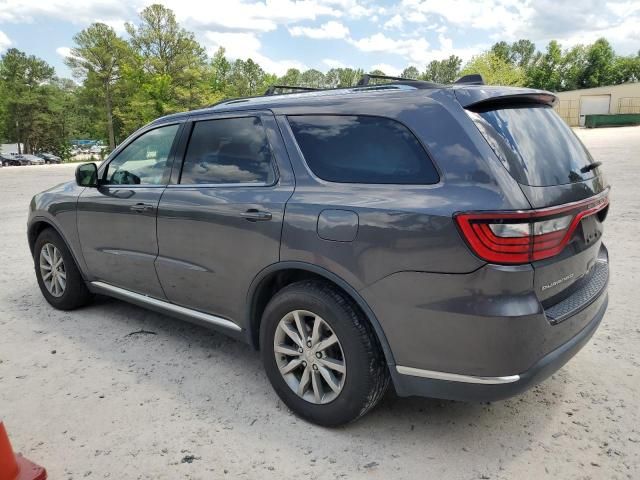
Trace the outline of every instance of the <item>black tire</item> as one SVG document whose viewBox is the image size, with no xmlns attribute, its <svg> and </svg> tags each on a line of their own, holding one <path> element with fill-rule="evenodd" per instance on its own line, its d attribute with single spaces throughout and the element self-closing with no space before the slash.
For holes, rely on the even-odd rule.
<svg viewBox="0 0 640 480">
<path fill-rule="evenodd" d="M 367 413 L 381 399 L 387 388 L 389 381 L 389 376 L 384 357 L 372 327 L 351 299 L 342 292 L 328 283 L 314 280 L 307 280 L 288 285 L 277 293 L 271 300 L 263 313 L 260 332 L 260 344 L 263 363 L 268 377 L 277 394 L 292 411 L 304 419 L 322 426 L 335 427 L 355 420 Z M 344 354 L 346 365 L 346 374 L 343 387 L 338 396 L 329 403 L 319 404 L 312 403 L 298 396 L 288 385 L 278 369 L 274 351 L 274 338 L 278 324 L 283 317 L 294 310 L 306 310 L 320 316 L 330 327 L 339 340 Z"/>
<path fill-rule="evenodd" d="M 72 310 L 88 304 L 92 300 L 93 296 L 88 290 L 80 272 L 71 254 L 64 241 L 56 231 L 51 228 L 47 228 L 38 235 L 34 247 L 34 265 L 38 284 L 43 295 L 49 304 L 57 309 L 64 310 Z M 41 249 L 47 244 L 52 244 L 61 252 L 63 260 L 66 277 L 66 285 L 64 291 L 61 296 L 56 297 L 50 293 L 44 283 L 39 264 Z"/>
</svg>

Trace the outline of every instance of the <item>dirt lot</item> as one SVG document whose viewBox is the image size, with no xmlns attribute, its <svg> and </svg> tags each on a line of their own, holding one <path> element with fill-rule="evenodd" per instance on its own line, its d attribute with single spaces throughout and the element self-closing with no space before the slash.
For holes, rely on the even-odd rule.
<svg viewBox="0 0 640 480">
<path fill-rule="evenodd" d="M 544 383 L 521 397 L 491 404 L 470 404 L 422 399 L 400 399 L 390 393 L 376 409 L 359 422 L 337 430 L 321 429 L 299 420 L 284 407 L 267 382 L 256 351 L 218 334 L 117 301 L 104 299 L 83 310 L 68 313 L 52 310 L 38 291 L 25 234 L 26 211 L 32 194 L 73 177 L 73 165 L 0 168 L 0 411 L 16 449 L 49 469 L 51 479 L 108 478 L 200 478 L 426 478 L 487 479 L 542 478 L 565 479 L 640 478 L 640 252 L 640 128 L 626 128 L 577 131 L 597 159 L 603 162 L 613 188 L 611 210 L 605 234 L 612 260 L 609 311 L 593 340 L 568 365 Z M 156 334 L 128 335 L 142 329 Z"/>
</svg>

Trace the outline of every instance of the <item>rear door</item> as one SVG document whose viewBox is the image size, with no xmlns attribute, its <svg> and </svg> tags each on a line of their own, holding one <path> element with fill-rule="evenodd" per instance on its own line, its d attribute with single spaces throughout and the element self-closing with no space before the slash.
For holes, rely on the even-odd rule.
<svg viewBox="0 0 640 480">
<path fill-rule="evenodd" d="M 280 239 L 285 206 L 294 189 L 293 178 L 279 132 L 271 112 L 219 114 L 195 117 L 185 128 L 182 141 L 183 161 L 181 171 L 174 171 L 172 184 L 168 186 L 159 204 L 158 217 L 158 234 L 159 252 L 156 268 L 164 291 L 171 302 L 233 320 L 241 319 L 246 307 L 246 295 L 251 282 L 262 269 L 279 260 Z"/>
<path fill-rule="evenodd" d="M 157 298 L 164 298 L 156 273 L 154 264 L 158 251 L 156 235 L 156 217 L 158 203 L 168 181 L 171 169 L 172 149 L 180 124 L 171 124 L 147 130 L 131 142 L 101 169 L 101 185 L 97 188 L 86 188 L 79 197 L 77 209 L 77 222 L 82 251 L 91 275 L 96 280 Z"/>
</svg>

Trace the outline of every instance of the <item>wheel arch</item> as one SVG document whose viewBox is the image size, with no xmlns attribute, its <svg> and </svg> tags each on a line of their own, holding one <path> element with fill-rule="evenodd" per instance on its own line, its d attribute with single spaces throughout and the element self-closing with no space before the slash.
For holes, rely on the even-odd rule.
<svg viewBox="0 0 640 480">
<path fill-rule="evenodd" d="M 259 333 L 262 314 L 268 302 L 274 294 L 285 286 L 298 281 L 312 278 L 316 278 L 330 283 L 343 292 L 357 305 L 373 328 L 386 360 L 387 366 L 395 366 L 395 361 L 385 334 L 375 314 L 357 290 L 337 275 L 319 266 L 303 262 L 293 261 L 286 261 L 273 264 L 262 270 L 254 279 L 250 286 L 247 296 L 248 309 L 246 318 L 247 332 L 247 341 L 254 349 L 259 349 Z"/>
<path fill-rule="evenodd" d="M 86 277 L 82 267 L 83 263 L 80 262 L 78 257 L 71 244 L 65 236 L 61 229 L 52 221 L 45 217 L 38 216 L 33 218 L 29 223 L 27 230 L 28 243 L 32 256 L 33 256 L 36 241 L 41 232 L 48 228 L 52 229 L 59 235 L 69 251 L 82 277 L 86 280 Z"/>
</svg>

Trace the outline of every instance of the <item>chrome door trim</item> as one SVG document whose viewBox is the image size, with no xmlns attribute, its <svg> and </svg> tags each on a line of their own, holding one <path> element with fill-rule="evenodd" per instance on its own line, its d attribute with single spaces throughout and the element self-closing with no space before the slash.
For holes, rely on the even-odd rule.
<svg viewBox="0 0 640 480">
<path fill-rule="evenodd" d="M 225 328 L 236 331 L 243 330 L 239 326 L 229 320 L 202 312 L 177 305 L 128 290 L 100 281 L 92 281 L 91 286 L 95 289 L 108 295 L 114 295 L 136 303 L 149 306 L 166 312 L 169 314 L 175 314 L 191 318 L 198 321 Z"/>
<path fill-rule="evenodd" d="M 482 384 L 506 384 L 516 382 L 520 379 L 520 375 L 516 375 L 492 377 L 474 376 L 435 371 L 403 366 L 396 366 L 397 372 L 400 374 L 432 379 L 467 383 Z"/>
</svg>

